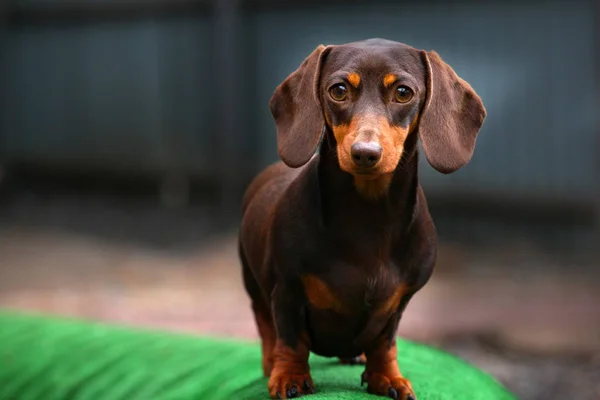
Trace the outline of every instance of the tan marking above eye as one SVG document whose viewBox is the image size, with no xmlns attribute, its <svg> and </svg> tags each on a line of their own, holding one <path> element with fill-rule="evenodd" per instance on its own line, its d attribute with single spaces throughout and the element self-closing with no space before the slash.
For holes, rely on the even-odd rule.
<svg viewBox="0 0 600 400">
<path fill-rule="evenodd" d="M 355 88 L 358 88 L 360 84 L 361 80 L 360 75 L 356 73 L 350 73 L 347 75 L 347 79 L 350 84 Z"/>
<path fill-rule="evenodd" d="M 396 81 L 397 77 L 395 74 L 388 74 L 384 76 L 383 83 L 386 88 L 393 84 Z"/>
</svg>

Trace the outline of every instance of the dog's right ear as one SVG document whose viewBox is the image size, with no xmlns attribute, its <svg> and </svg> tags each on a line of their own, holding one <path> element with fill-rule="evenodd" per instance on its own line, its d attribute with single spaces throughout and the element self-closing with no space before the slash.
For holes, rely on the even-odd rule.
<svg viewBox="0 0 600 400">
<path fill-rule="evenodd" d="M 329 46 L 319 45 L 302 63 L 297 70 L 288 76 L 275 90 L 270 101 L 270 110 L 276 124 L 279 157 L 288 167 L 297 168 L 307 163 L 315 153 L 322 137 L 325 121 L 319 94 L 319 84 L 321 67 L 326 54 L 331 50 Z"/>
</svg>

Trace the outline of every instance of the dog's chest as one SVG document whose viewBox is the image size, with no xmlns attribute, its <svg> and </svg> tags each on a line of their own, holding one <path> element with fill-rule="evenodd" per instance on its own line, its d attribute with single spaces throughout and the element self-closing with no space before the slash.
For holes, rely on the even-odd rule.
<svg viewBox="0 0 600 400">
<path fill-rule="evenodd" d="M 311 342 L 311 351 L 326 356 L 356 356 L 381 335 L 399 306 L 406 292 L 406 286 L 389 265 L 384 265 L 374 270 L 346 266 L 319 274 L 306 274 L 302 278 L 307 304 L 307 327 Z"/>
<path fill-rule="evenodd" d="M 393 265 L 389 263 L 379 263 L 368 268 L 350 265 L 338 265 L 321 273 L 310 273 L 302 275 L 302 281 L 305 295 L 309 307 L 317 311 L 333 313 L 353 319 L 369 316 L 374 317 L 383 317 L 391 315 L 397 308 L 406 289 Z"/>
</svg>

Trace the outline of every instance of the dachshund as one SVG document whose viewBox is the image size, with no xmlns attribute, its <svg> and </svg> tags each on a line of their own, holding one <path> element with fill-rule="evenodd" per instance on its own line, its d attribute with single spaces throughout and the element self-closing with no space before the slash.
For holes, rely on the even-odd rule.
<svg viewBox="0 0 600 400">
<path fill-rule="evenodd" d="M 400 319 L 409 301 L 431 278 L 437 254 L 437 235 L 418 176 L 418 145 L 420 141 L 428 163 L 441 174 L 453 173 L 471 160 L 478 134 L 486 116 L 486 110 L 479 96 L 435 51 L 423 51 L 401 43 L 382 39 L 371 39 L 339 45 L 319 46 L 275 90 L 270 100 L 270 110 L 276 124 L 279 162 L 269 166 L 255 177 L 244 194 L 238 244 L 244 285 L 249 297 L 261 340 L 263 373 L 267 378 L 270 398 L 294 398 L 315 392 L 308 361 L 310 353 L 337 358 L 343 363 L 365 364 L 362 380 L 368 392 L 394 399 L 416 400 L 410 381 L 401 374 L 397 360 L 396 334 Z"/>
</svg>

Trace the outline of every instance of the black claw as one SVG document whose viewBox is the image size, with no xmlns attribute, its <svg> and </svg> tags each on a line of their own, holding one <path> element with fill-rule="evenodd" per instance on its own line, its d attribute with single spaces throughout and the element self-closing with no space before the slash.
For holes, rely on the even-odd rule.
<svg viewBox="0 0 600 400">
<path fill-rule="evenodd" d="M 414 396 L 415 395 L 410 394 L 407 396 L 407 400 L 416 400 Z"/>
<path fill-rule="evenodd" d="M 298 393 L 298 388 L 295 386 L 291 387 L 293 388 L 287 390 L 287 397 L 289 398 L 293 398 L 297 397 Z"/>
<path fill-rule="evenodd" d="M 397 400 L 399 399 L 398 394 L 398 393 L 395 388 L 391 387 L 390 387 L 388 391 L 388 396 L 393 399 Z"/>
<path fill-rule="evenodd" d="M 367 380 L 365 374 L 363 373 L 361 376 L 361 387 L 365 385 L 363 384 L 367 382 Z"/>
<path fill-rule="evenodd" d="M 308 380 L 305 380 L 304 383 L 305 392 L 311 394 L 315 393 L 314 392 L 314 389 Z"/>
</svg>

